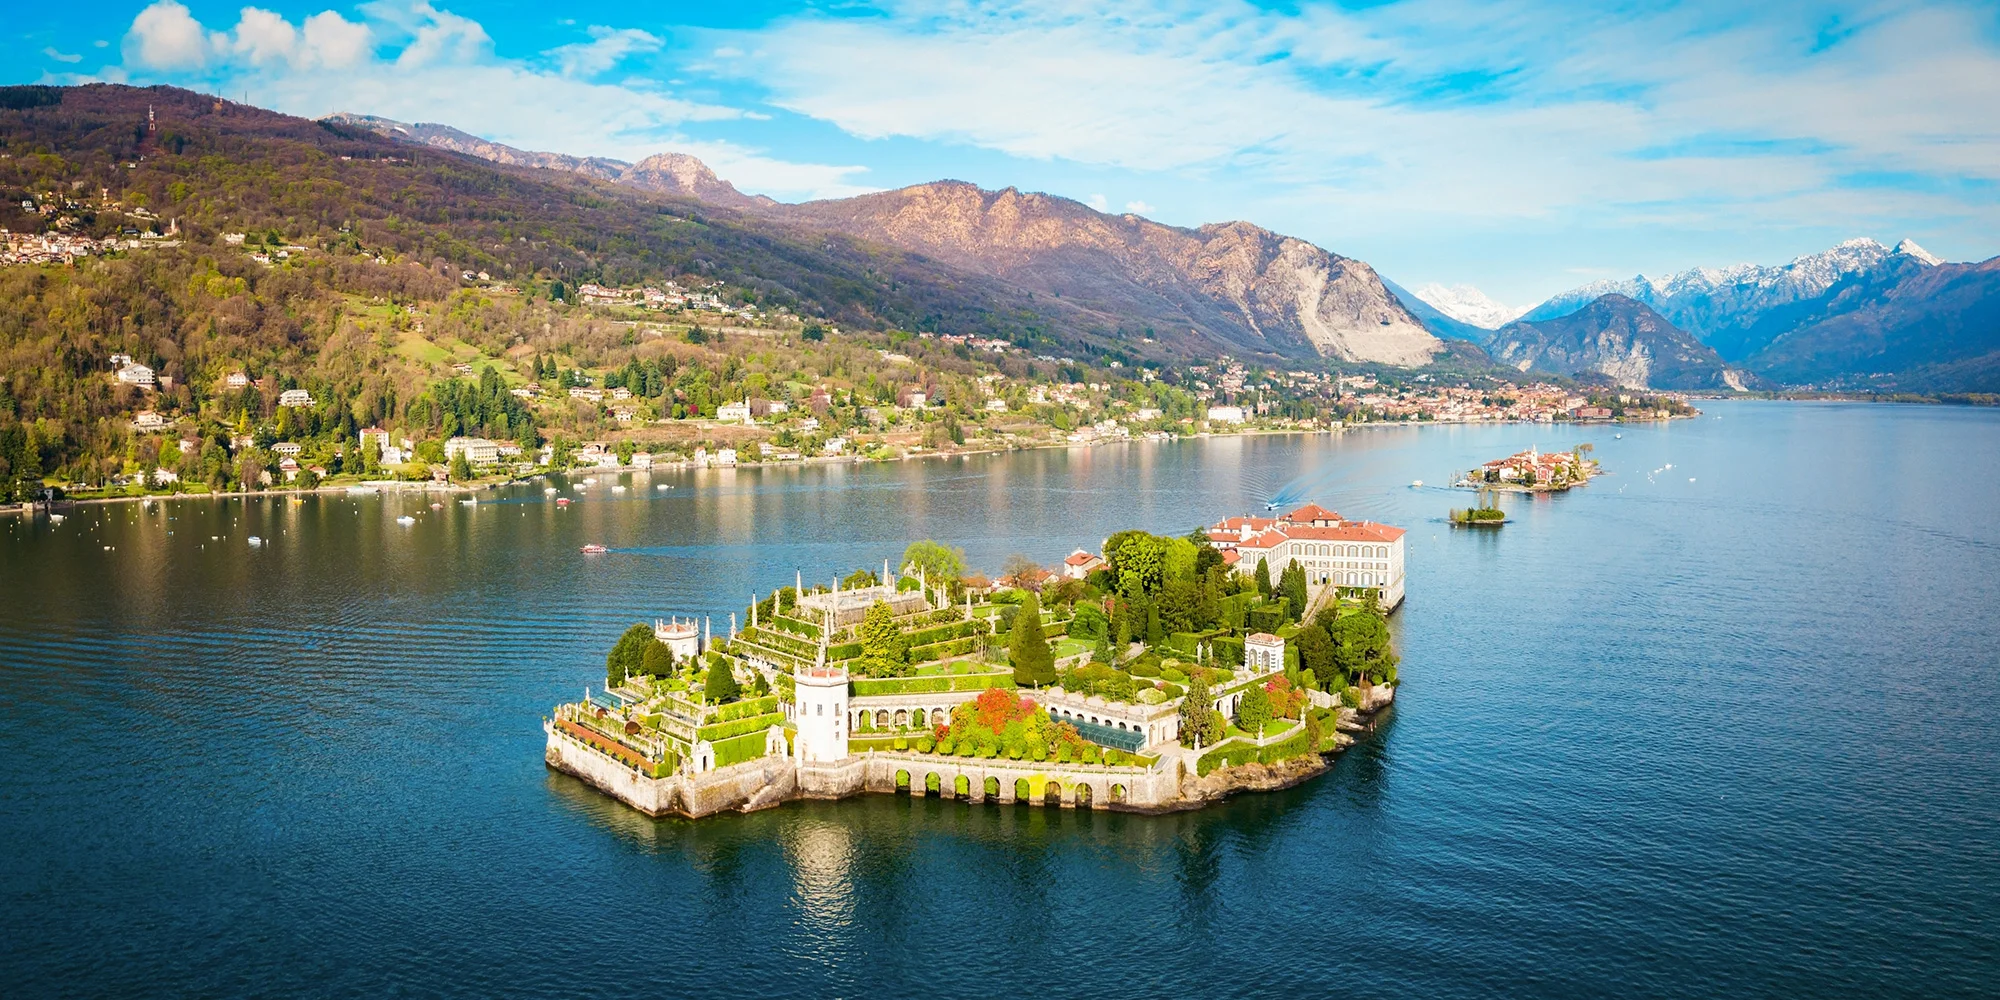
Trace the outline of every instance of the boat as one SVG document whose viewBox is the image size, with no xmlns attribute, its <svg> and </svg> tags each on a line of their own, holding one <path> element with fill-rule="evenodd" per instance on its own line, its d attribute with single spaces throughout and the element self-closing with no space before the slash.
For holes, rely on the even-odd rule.
<svg viewBox="0 0 2000 1000">
<path fill-rule="evenodd" d="M 569 505 L 573 502 L 570 498 L 559 498 L 556 502 L 559 508 L 567 507 Z"/>
<path fill-rule="evenodd" d="M 352 496 L 371 495 L 379 494 L 380 490 L 376 487 L 366 486 L 351 486 L 347 488 L 347 494 Z"/>
<path fill-rule="evenodd" d="M 670 484 L 657 484 L 655 487 L 656 490 L 663 491 L 673 488 Z"/>
<path fill-rule="evenodd" d="M 1422 479 L 1414 480 L 1410 484 L 1412 488 L 1420 488 L 1424 485 Z"/>
<path fill-rule="evenodd" d="M 580 551 L 589 554 L 596 554 L 605 553 L 610 550 L 604 545 L 592 543 L 582 546 Z"/>
<path fill-rule="evenodd" d="M 396 521 L 399 525 L 409 526 L 415 523 L 415 519 L 413 516 L 405 515 L 397 518 Z"/>
<path fill-rule="evenodd" d="M 620 485 L 616 485 L 612 487 L 613 493 L 623 493 L 627 491 L 627 487 Z"/>
<path fill-rule="evenodd" d="M 465 506 L 476 506 L 478 502 L 476 498 L 470 499 L 461 499 L 458 504 Z"/>
<path fill-rule="evenodd" d="M 263 545 L 263 539 L 259 536 L 252 535 L 248 537 L 248 542 L 251 546 L 256 547 Z"/>
<path fill-rule="evenodd" d="M 53 523 L 59 524 L 66 520 L 67 515 L 56 513 L 51 513 L 49 516 L 49 520 Z"/>
<path fill-rule="evenodd" d="M 1614 439 L 1622 440 L 1622 433 L 1614 434 Z"/>
<path fill-rule="evenodd" d="M 430 509 L 435 510 L 442 510 L 445 506 L 440 502 L 434 502 L 430 504 Z"/>
<path fill-rule="evenodd" d="M 290 498 L 290 503 L 295 506 L 303 505 L 304 502 L 302 498 L 296 497 Z"/>
<path fill-rule="evenodd" d="M 549 487 L 545 487 L 543 491 L 546 494 L 554 494 L 558 492 L 556 487 L 551 486 Z"/>
</svg>

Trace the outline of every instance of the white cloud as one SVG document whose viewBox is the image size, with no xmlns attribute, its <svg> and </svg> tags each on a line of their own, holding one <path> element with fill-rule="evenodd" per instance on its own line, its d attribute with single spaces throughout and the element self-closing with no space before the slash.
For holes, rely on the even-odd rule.
<svg viewBox="0 0 2000 1000">
<path fill-rule="evenodd" d="M 1124 207 L 1126 212 L 1131 214 L 1146 215 L 1157 211 L 1156 207 L 1142 200 L 1133 200 L 1126 203 Z"/>
<path fill-rule="evenodd" d="M 172 0 L 158 0 L 137 15 L 126 37 L 127 58 L 146 69 L 184 69 L 200 67 L 206 62 L 210 47 L 209 36 L 183 5 Z"/>
<path fill-rule="evenodd" d="M 566 76 L 592 76 L 607 70 L 632 54 L 659 51 L 665 43 L 658 37 L 641 29 L 618 29 L 602 26 L 592 26 L 587 30 L 593 41 L 585 43 L 574 43 L 549 50 L 546 54 L 556 59 Z"/>
<path fill-rule="evenodd" d="M 43 54 L 49 58 L 59 62 L 74 64 L 80 62 L 83 57 L 79 54 L 64 53 L 49 45 L 42 50 Z"/>
<path fill-rule="evenodd" d="M 592 41 L 543 53 L 556 64 L 498 57 L 483 25 L 423 1 L 364 3 L 359 22 L 327 9 L 295 23 L 262 8 L 244 8 L 232 29 L 211 32 L 173 0 L 159 0 L 139 13 L 126 40 L 127 65 L 107 67 L 98 78 L 197 85 L 232 94 L 249 92 L 258 104 L 308 117 L 349 110 L 414 121 L 438 121 L 517 147 L 634 160 L 671 148 L 699 156 L 742 190 L 785 198 L 839 197 L 868 190 L 853 181 L 863 167 L 789 162 L 745 145 L 690 140 L 681 129 L 691 123 L 744 118 L 735 108 L 683 99 L 644 80 L 597 82 L 589 79 L 628 55 L 660 50 L 663 40 L 642 30 L 599 27 L 588 29 Z"/>
<path fill-rule="evenodd" d="M 1109 207 L 1108 200 L 1104 194 L 1098 193 L 1094 193 L 1084 199 L 1085 203 L 1098 212 L 1109 212 Z"/>
</svg>

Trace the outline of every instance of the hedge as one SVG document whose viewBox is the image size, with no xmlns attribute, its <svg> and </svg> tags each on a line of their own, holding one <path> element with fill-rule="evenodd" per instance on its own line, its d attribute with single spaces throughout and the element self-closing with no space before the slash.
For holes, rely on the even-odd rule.
<svg viewBox="0 0 2000 1000">
<path fill-rule="evenodd" d="M 715 767 L 722 767 L 763 757 L 765 753 L 765 734 L 760 731 L 714 741 Z"/>
<path fill-rule="evenodd" d="M 1011 672 L 988 674 L 931 676 L 903 678 L 858 678 L 850 681 L 850 689 L 853 696 L 941 693 L 961 691 L 980 691 L 992 688 L 1014 688 L 1014 680 Z"/>
<path fill-rule="evenodd" d="M 977 623 L 961 620 L 949 624 L 910 632 L 904 636 L 906 643 L 911 647 L 919 647 L 975 634 L 980 627 Z"/>
<path fill-rule="evenodd" d="M 1206 776 L 1218 766 L 1237 766 L 1253 762 L 1272 764 L 1295 758 L 1310 751 L 1306 731 L 1302 731 L 1283 741 L 1261 747 L 1241 739 L 1231 739 L 1198 758 L 1197 776 Z"/>
<path fill-rule="evenodd" d="M 914 647 L 909 650 L 911 661 L 919 663 L 943 659 L 972 652 L 979 648 L 980 640 L 978 636 L 968 636 L 928 645 Z"/>
<path fill-rule="evenodd" d="M 717 714 L 717 721 L 724 722 L 745 718 L 754 715 L 766 714 L 778 711 L 778 699 L 776 695 L 769 695 L 764 697 L 751 699 L 721 706 Z"/>
<path fill-rule="evenodd" d="M 773 616 L 770 620 L 770 624 L 785 631 L 808 637 L 816 642 L 820 634 L 820 628 L 816 624 L 785 616 Z"/>
<path fill-rule="evenodd" d="M 864 648 L 860 642 L 851 642 L 829 646 L 826 655 L 828 662 L 855 658 L 861 656 Z"/>
<path fill-rule="evenodd" d="M 1224 636 L 1213 639 L 1211 646 L 1214 663 L 1231 667 L 1240 666 L 1244 661 L 1244 643 L 1241 637 Z"/>
<path fill-rule="evenodd" d="M 1274 633 L 1289 620 L 1287 604 L 1275 602 L 1249 609 L 1246 620 L 1246 628 L 1252 632 L 1261 632 Z"/>
<path fill-rule="evenodd" d="M 772 712 L 765 714 L 702 726 L 697 730 L 696 738 L 716 741 L 734 738 L 744 734 L 756 733 L 760 734 L 773 725 L 782 725 L 784 718 L 782 713 Z"/>
</svg>

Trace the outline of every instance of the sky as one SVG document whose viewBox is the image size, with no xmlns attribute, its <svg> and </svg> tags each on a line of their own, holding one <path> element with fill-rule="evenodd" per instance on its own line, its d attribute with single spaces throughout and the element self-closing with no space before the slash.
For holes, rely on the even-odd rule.
<svg viewBox="0 0 2000 1000">
<path fill-rule="evenodd" d="M 1659 3 L 1433 0 L 1333 3 L 1151 0 L 1117 4 L 1064 0 L 784 3 L 550 3 L 382 0 L 359 4 L 71 1 L 10 12 L 0 46 L 0 82 L 176 84 L 307 117 L 346 111 L 441 123 L 522 148 L 635 160 L 666 149 L 696 154 L 741 189 L 789 201 L 843 196 L 945 178 L 1042 191 L 1184 227 L 1241 218 L 1366 261 L 1402 285 L 1466 284 L 1519 307 L 1591 280 L 1745 262 L 1776 264 L 1861 235 L 1890 244 L 1907 236 L 1950 261 L 2000 255 L 2000 3 Z"/>
</svg>

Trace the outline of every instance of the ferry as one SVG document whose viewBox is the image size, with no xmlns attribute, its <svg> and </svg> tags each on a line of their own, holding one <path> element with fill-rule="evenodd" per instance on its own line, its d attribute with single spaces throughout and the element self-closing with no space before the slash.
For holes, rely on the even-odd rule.
<svg viewBox="0 0 2000 1000">
<path fill-rule="evenodd" d="M 582 546 L 580 551 L 589 554 L 596 554 L 605 553 L 610 550 L 604 545 L 592 543 Z"/>
</svg>

